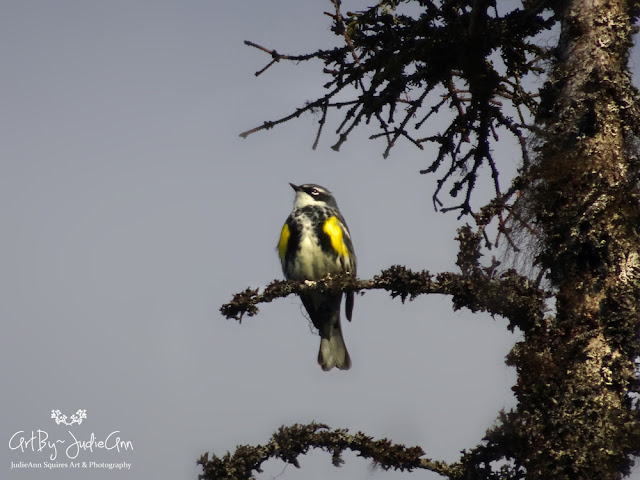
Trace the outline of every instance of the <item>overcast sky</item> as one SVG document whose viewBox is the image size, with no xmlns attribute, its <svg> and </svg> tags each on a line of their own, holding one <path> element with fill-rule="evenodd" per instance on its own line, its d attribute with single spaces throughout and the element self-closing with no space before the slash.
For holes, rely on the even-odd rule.
<svg viewBox="0 0 640 480">
<path fill-rule="evenodd" d="M 205 451 L 222 454 L 240 444 L 264 443 L 280 425 L 317 421 L 423 448 L 432 459 L 457 460 L 460 450 L 476 446 L 501 409 L 513 406 L 514 371 L 504 365 L 504 357 L 519 336 L 507 331 L 505 319 L 452 311 L 450 298 L 426 296 L 404 305 L 379 291 L 357 297 L 353 322 L 343 327 L 353 364 L 351 371 L 322 372 L 316 361 L 319 337 L 311 331 L 298 298 L 290 297 L 262 306 L 259 315 L 239 323 L 223 319 L 218 310 L 235 293 L 282 277 L 274 246 L 295 195 L 287 183 L 318 183 L 332 190 L 351 229 L 362 279 L 396 263 L 436 272 L 454 269 L 456 216 L 433 212 L 431 197 L 435 179 L 417 174 L 434 158 L 434 150 L 401 146 L 383 161 L 383 144 L 367 141 L 367 132 L 359 133 L 337 153 L 329 148 L 336 141 L 329 130 L 316 151 L 311 151 L 317 119 L 308 114 L 296 122 L 242 139 L 237 134 L 292 110 L 321 92 L 321 63 L 307 66 L 278 65 L 257 79 L 253 75 L 270 57 L 242 44 L 245 38 L 290 54 L 336 43 L 330 32 L 329 2 L 302 0 L 67 1 L 3 1 L 0 13 L 0 57 L 2 61 L 0 169 L 0 294 L 2 386 L 0 477 L 14 479 L 195 479 L 200 471 L 195 462 Z M 281 479 L 406 478 L 410 475 L 378 471 L 351 455 L 342 469 L 334 469 L 327 453 L 315 453 L 302 460 L 302 471 L 288 466 Z M 82 450 L 74 461 L 65 449 L 77 438 L 103 440 L 113 431 L 134 450 Z M 131 463 L 129 471 L 47 469 L 44 465 L 73 462 Z M 54 450 L 18 442 L 40 429 L 58 449 L 56 460 L 49 459 Z M 56 425 L 51 410 L 68 415 L 87 410 L 81 424 Z M 506 149 L 498 153 L 508 172 L 515 168 L 517 155 Z M 270 462 L 261 478 L 270 479 L 282 472 L 283 463 Z M 42 462 L 43 468 L 11 468 L 13 462 Z M 373 2 L 353 1 L 347 6 L 355 11 Z"/>
</svg>

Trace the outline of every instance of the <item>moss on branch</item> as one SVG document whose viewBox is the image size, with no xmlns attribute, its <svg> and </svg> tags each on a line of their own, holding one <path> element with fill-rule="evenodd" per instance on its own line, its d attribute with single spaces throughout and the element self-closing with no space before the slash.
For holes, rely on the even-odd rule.
<svg viewBox="0 0 640 480">
<path fill-rule="evenodd" d="M 396 265 L 384 270 L 370 280 L 357 279 L 348 275 L 331 276 L 316 282 L 301 282 L 276 280 L 271 283 L 260 293 L 258 289 L 248 289 L 234 295 L 231 301 L 221 307 L 220 311 L 226 318 L 240 321 L 244 315 L 253 316 L 258 313 L 258 304 L 270 302 L 277 298 L 283 298 L 293 294 L 307 293 L 311 291 L 327 292 L 377 290 L 384 290 L 390 292 L 393 298 L 400 297 L 403 302 L 408 298 L 412 300 L 423 294 L 436 294 L 451 295 L 455 309 L 467 308 L 474 312 L 482 311 L 508 318 L 510 330 L 516 326 L 525 331 L 542 316 L 548 294 L 539 288 L 529 279 L 518 274 L 512 269 L 498 275 L 492 275 L 480 270 L 469 273 L 456 274 L 447 272 L 434 275 L 427 271 L 415 272 L 405 267 Z"/>
<path fill-rule="evenodd" d="M 346 450 L 357 453 L 359 457 L 372 460 L 377 466 L 385 470 L 411 471 L 419 469 L 432 471 L 453 479 L 461 478 L 461 468 L 459 464 L 449 464 L 424 458 L 424 451 L 419 447 L 407 447 L 400 444 L 396 444 L 385 438 L 377 440 L 360 432 L 351 435 L 347 429 L 330 429 L 327 425 L 313 422 L 306 425 L 295 424 L 288 427 L 280 427 L 266 444 L 253 446 L 247 445 L 238 446 L 233 454 L 228 452 L 222 457 L 214 455 L 204 454 L 197 463 L 202 466 L 203 473 L 199 476 L 199 480 L 244 480 L 254 478 L 254 473 L 260 473 L 262 464 L 270 459 L 277 459 L 300 468 L 298 458 L 314 448 L 323 450 L 331 454 L 331 463 L 337 467 L 343 464 L 342 455 Z"/>
</svg>

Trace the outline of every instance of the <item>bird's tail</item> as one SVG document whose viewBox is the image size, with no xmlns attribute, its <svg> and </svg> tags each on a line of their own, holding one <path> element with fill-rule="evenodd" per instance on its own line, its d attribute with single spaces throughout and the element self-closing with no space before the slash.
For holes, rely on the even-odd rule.
<svg viewBox="0 0 640 480">
<path fill-rule="evenodd" d="M 338 314 L 337 321 L 332 321 L 327 324 L 325 331 L 321 331 L 321 339 L 318 357 L 318 362 L 324 371 L 332 370 L 333 366 L 345 371 L 351 368 L 351 360 L 344 341 L 342 333 L 340 319 Z"/>
</svg>

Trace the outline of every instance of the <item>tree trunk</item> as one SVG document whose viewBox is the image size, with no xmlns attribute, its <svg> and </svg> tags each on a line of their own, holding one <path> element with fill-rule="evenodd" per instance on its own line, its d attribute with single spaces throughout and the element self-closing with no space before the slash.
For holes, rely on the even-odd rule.
<svg viewBox="0 0 640 480">
<path fill-rule="evenodd" d="M 629 392 L 636 384 L 633 359 L 638 355 L 638 302 L 640 298 L 640 205 L 638 199 L 638 162 L 635 140 L 640 122 L 635 91 L 628 76 L 627 64 L 632 32 L 631 2 L 620 0 L 572 0 L 561 3 L 557 13 L 561 16 L 562 32 L 550 81 L 545 86 L 538 120 L 545 130 L 530 203 L 542 236 L 542 246 L 538 259 L 556 293 L 556 315 L 541 322 L 511 354 L 510 361 L 520 371 L 516 391 L 520 404 L 523 452 L 528 479 L 594 478 L 615 479 L 630 468 L 630 454 L 638 451 L 640 426 L 636 415 L 629 409 Z"/>
</svg>

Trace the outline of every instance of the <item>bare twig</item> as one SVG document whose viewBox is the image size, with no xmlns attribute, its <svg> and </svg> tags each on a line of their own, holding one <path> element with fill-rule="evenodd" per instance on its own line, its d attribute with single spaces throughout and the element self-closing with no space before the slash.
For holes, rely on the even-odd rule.
<svg viewBox="0 0 640 480">
<path fill-rule="evenodd" d="M 260 70 L 255 73 L 255 77 L 260 75 L 275 63 L 280 62 L 278 61 L 282 60 L 302 61 L 309 60 L 316 57 L 316 54 L 298 55 L 284 55 L 280 54 L 275 50 L 271 50 L 253 42 L 246 40 L 244 42 L 245 45 L 253 47 L 265 52 L 271 55 L 273 59 L 269 64 Z"/>
<path fill-rule="evenodd" d="M 355 63 L 362 67 L 362 65 L 358 56 L 354 45 L 346 27 L 345 28 L 344 19 L 341 13 L 340 7 L 341 1 L 339 0 L 331 0 L 335 8 L 335 15 L 329 15 L 334 18 L 339 32 L 341 32 L 349 48 Z"/>
</svg>

